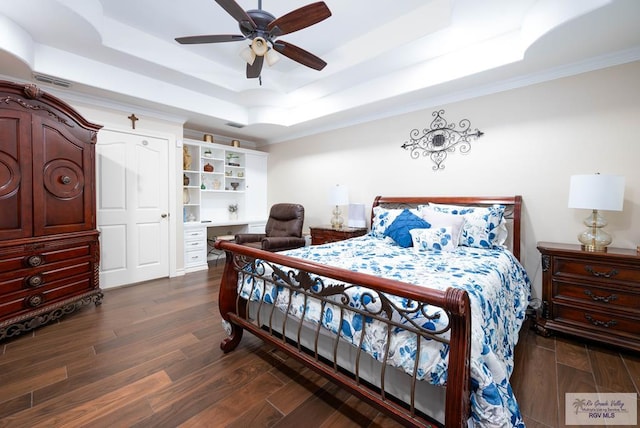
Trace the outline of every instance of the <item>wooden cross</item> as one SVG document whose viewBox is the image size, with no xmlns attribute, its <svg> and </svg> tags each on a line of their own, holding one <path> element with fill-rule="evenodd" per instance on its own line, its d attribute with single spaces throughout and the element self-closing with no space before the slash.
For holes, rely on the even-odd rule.
<svg viewBox="0 0 640 428">
<path fill-rule="evenodd" d="M 135 115 L 135 114 L 132 113 L 129 117 L 128 115 L 128 119 L 131 120 L 132 124 L 132 129 L 135 129 L 135 123 L 138 119 L 139 120 Z"/>
</svg>

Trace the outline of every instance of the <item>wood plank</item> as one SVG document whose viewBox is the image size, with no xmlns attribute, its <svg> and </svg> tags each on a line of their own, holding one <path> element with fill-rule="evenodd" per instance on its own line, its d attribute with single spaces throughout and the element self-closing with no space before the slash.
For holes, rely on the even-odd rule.
<svg viewBox="0 0 640 428">
<path fill-rule="evenodd" d="M 46 386 L 44 385 L 34 390 L 33 395 L 34 406 L 43 405 L 50 403 L 60 405 L 63 410 L 67 400 L 91 400 L 138 380 L 161 370 L 172 362 L 185 357 L 178 350 L 149 359 L 122 370 L 118 370 L 108 366 L 104 366 L 93 371 L 87 371 L 77 376 L 70 377 L 60 382 Z"/>
<path fill-rule="evenodd" d="M 124 427 L 132 425 L 150 416 L 153 412 L 146 399 L 146 396 L 135 400 L 132 396 L 132 401 L 124 404 L 116 410 L 104 415 L 95 416 L 88 425 L 92 428 L 103 428 Z"/>
<path fill-rule="evenodd" d="M 531 346 L 530 342 L 527 349 L 529 353 L 526 366 L 520 368 L 519 374 L 525 381 L 519 383 L 515 395 L 520 406 L 521 414 L 549 426 L 556 426 L 558 419 L 557 388 L 557 378 L 555 356 L 555 352 L 549 349 L 538 346 Z"/>
<path fill-rule="evenodd" d="M 34 428 L 47 428 L 52 426 L 79 427 L 90 425 L 93 418 L 118 411 L 121 406 L 133 400 L 157 390 L 171 383 L 165 372 L 157 372 L 109 393 L 100 395 L 92 400 L 87 400 L 69 399 L 65 405 L 65 409 L 62 413 L 59 408 L 59 403 L 47 403 L 18 413 L 5 419 L 14 426 L 28 426 Z"/>
<path fill-rule="evenodd" d="M 289 414 L 311 397 L 324 386 L 329 382 L 320 375 L 309 369 L 303 369 L 300 373 L 278 390 L 273 393 L 267 400 L 284 415 Z M 283 367 L 287 367 L 285 364 Z"/>
<path fill-rule="evenodd" d="M 32 398 L 32 394 L 30 392 L 16 397 L 15 398 L 0 402 L 0 420 L 8 416 L 21 411 L 27 409 L 31 407 Z"/>
<path fill-rule="evenodd" d="M 591 365 L 587 351 L 586 345 L 577 343 L 564 338 L 556 338 L 556 355 L 557 363 L 575 368 L 576 369 L 584 371 L 591 371 Z"/>
<path fill-rule="evenodd" d="M 225 428 L 244 428 L 249 427 L 253 428 L 262 427 L 277 427 L 282 425 L 277 424 L 283 415 L 268 402 L 261 402 L 249 408 L 246 412 L 242 413 L 231 423 L 227 424 Z M 213 428 L 219 426 L 214 424 L 209 426 Z"/>
<path fill-rule="evenodd" d="M 558 394 L 557 398 L 558 402 L 558 427 L 565 427 L 566 413 L 566 393 L 580 393 L 578 392 L 595 393 L 597 390 L 593 374 L 589 371 L 580 370 L 573 367 L 562 364 L 557 364 Z"/>
<path fill-rule="evenodd" d="M 349 398 L 350 394 L 332 383 L 328 382 L 323 387 L 288 414 L 281 419 L 276 426 L 304 427 L 308 428 L 319 427 Z"/>
<path fill-rule="evenodd" d="M 590 345 L 588 351 L 595 381 L 599 392 L 637 392 L 635 387 L 625 366 L 619 353 L 599 346 Z"/>
<path fill-rule="evenodd" d="M 97 344 L 95 348 L 97 354 L 128 345 L 138 343 L 143 340 L 150 342 L 163 339 L 175 335 L 175 331 L 183 326 L 192 322 L 202 323 L 203 318 L 207 318 L 208 314 L 208 304 L 204 303 L 196 307 L 187 308 L 170 313 L 160 319 L 146 319 L 115 331 L 117 337 Z"/>
<path fill-rule="evenodd" d="M 352 395 L 350 395 L 348 399 L 321 424 L 321 428 L 350 428 L 355 424 L 359 426 L 370 426 L 377 416 L 379 412 L 370 405 Z"/>
<path fill-rule="evenodd" d="M 4 383 L 0 391 L 0 402 L 15 398 L 30 392 L 39 387 L 52 385 L 67 379 L 67 372 L 66 367 L 62 366 L 42 371 L 37 371 L 33 373 L 26 373 L 24 378 L 15 379 L 11 382 Z"/>
<path fill-rule="evenodd" d="M 283 415 L 264 400 L 275 390 L 282 386 L 282 382 L 267 372 L 259 376 L 226 397 L 191 418 L 180 426 L 184 428 L 196 428 L 205 426 L 213 420 L 217 426 L 228 426 L 235 425 L 247 427 L 265 426 L 280 419 Z"/>
<path fill-rule="evenodd" d="M 636 391 L 640 396 L 640 355 L 633 355 L 629 353 L 624 353 L 621 355 L 624 364 L 627 370 L 630 375 L 630 381 L 634 384 Z"/>
<path fill-rule="evenodd" d="M 149 396 L 149 402 L 155 413 L 132 427 L 167 426 L 176 426 L 188 420 L 223 399 L 237 390 L 239 384 L 247 383 L 267 370 L 269 365 L 260 359 L 252 358 L 252 354 L 248 353 L 245 357 L 223 360 L 216 364 L 212 364 L 193 373 L 175 382 L 163 389 Z M 224 370 L 220 370 L 220 365 L 224 360 L 231 364 Z"/>
</svg>

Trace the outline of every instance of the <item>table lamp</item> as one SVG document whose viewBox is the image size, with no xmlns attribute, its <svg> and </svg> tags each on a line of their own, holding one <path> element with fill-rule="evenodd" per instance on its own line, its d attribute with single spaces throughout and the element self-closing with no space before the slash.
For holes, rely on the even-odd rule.
<svg viewBox="0 0 640 428">
<path fill-rule="evenodd" d="M 338 184 L 330 189 L 329 197 L 329 201 L 330 205 L 334 205 L 333 216 L 331 220 L 331 224 L 332 228 L 337 229 L 341 229 L 344 222 L 340 208 L 341 205 L 346 205 L 349 203 L 348 194 L 348 189 L 346 186 L 342 186 Z"/>
<path fill-rule="evenodd" d="M 623 176 L 592 174 L 590 175 L 577 175 L 571 176 L 570 185 L 568 207 L 572 208 L 592 210 L 591 214 L 583 221 L 588 228 L 577 236 L 582 246 L 582 250 L 596 252 L 606 252 L 607 247 L 612 241 L 611 235 L 602 229 L 607 223 L 598 210 L 621 211 L 623 207 L 625 182 Z"/>
</svg>

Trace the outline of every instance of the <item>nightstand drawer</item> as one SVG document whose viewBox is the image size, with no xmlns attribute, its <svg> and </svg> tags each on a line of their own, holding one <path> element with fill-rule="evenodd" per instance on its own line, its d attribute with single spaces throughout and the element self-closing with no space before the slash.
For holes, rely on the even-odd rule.
<svg viewBox="0 0 640 428">
<path fill-rule="evenodd" d="M 595 310 L 563 305 L 556 303 L 555 308 L 554 321 L 560 323 L 577 325 L 581 327 L 607 334 L 628 334 L 636 339 L 640 333 L 640 324 L 637 319 L 623 316 L 613 313 L 602 312 Z"/>
<path fill-rule="evenodd" d="M 599 287 L 597 283 L 593 282 L 589 283 L 573 282 L 553 279 L 553 300 L 558 300 L 583 302 L 600 307 L 604 310 L 608 308 L 634 312 L 640 315 L 640 287 L 632 289 L 623 289 L 610 286 L 604 287 Z"/>
<path fill-rule="evenodd" d="M 554 258 L 554 270 L 553 274 L 556 276 L 565 276 L 582 277 L 587 278 L 591 281 L 605 281 L 609 282 L 614 281 L 631 282 L 635 283 L 640 282 L 640 267 L 636 268 L 612 263 L 607 264 L 589 261 L 559 257 Z"/>
</svg>

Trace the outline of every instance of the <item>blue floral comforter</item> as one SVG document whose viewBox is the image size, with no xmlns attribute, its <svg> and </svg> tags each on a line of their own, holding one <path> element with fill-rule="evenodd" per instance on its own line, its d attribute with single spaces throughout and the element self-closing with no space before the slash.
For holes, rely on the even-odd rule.
<svg viewBox="0 0 640 428">
<path fill-rule="evenodd" d="M 530 296 L 530 282 L 523 267 L 508 250 L 500 249 L 482 249 L 459 246 L 453 251 L 416 251 L 412 248 L 402 248 L 389 239 L 368 235 L 343 241 L 285 251 L 286 255 L 417 285 L 443 290 L 451 286 L 465 289 L 470 296 L 472 319 L 471 380 L 471 422 L 482 427 L 525 426 L 508 379 L 513 371 L 513 354 Z M 248 275 L 239 290 L 242 297 L 265 300 L 298 317 L 304 312 L 305 319 L 314 322 L 321 322 L 323 326 L 358 346 L 361 332 L 366 332 L 361 348 L 378 360 L 382 359 L 386 342 L 387 328 L 375 320 L 362 329 L 362 316 L 345 316 L 340 326 L 339 310 L 328 305 L 322 310 L 321 305 L 307 302 L 307 311 L 303 311 L 305 301 L 301 295 L 293 295 L 289 307 L 289 293 L 279 293 L 278 287 L 262 282 L 254 284 Z M 437 385 L 446 385 L 448 354 L 448 345 L 433 340 L 421 342 L 418 377 Z M 409 374 L 413 373 L 416 351 L 416 337 L 403 331 L 393 331 L 387 364 L 402 368 Z M 435 323 L 428 328 L 437 328 L 447 321 L 445 316 L 438 319 L 425 319 L 420 324 Z M 361 305 L 357 286 L 351 290 L 351 305 Z M 389 296 L 399 307 L 403 307 L 403 300 Z"/>
</svg>

